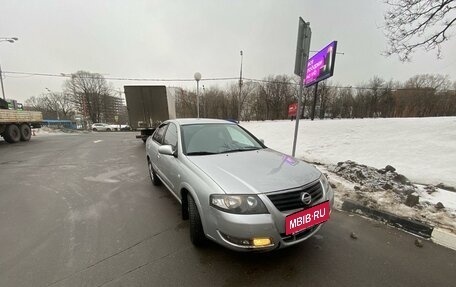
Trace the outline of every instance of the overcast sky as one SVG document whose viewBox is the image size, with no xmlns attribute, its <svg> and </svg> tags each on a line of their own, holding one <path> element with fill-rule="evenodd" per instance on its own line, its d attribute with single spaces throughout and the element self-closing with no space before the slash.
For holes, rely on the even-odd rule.
<svg viewBox="0 0 456 287">
<path fill-rule="evenodd" d="M 239 77 L 240 50 L 244 51 L 243 76 L 260 79 L 269 75 L 285 74 L 293 75 L 299 16 L 311 23 L 312 33 L 311 50 L 317 50 L 334 40 L 338 40 L 338 51 L 346 54 L 337 56 L 334 75 L 331 79 L 333 84 L 356 86 L 377 75 L 387 80 L 391 79 L 403 81 L 416 74 L 431 73 L 448 74 L 454 82 L 456 78 L 456 37 L 444 46 L 443 59 L 437 60 L 435 51 L 414 53 L 412 63 L 401 63 L 397 56 L 385 57 L 380 54 L 386 49 L 386 41 L 382 29 L 385 6 L 382 1 L 350 0 L 319 1 L 315 0 L 273 1 L 266 0 L 182 1 L 167 0 L 159 1 L 102 1 L 92 0 L 64 1 L 58 0 L 22 1 L 0 0 L 1 13 L 0 22 L 0 37 L 18 37 L 19 41 L 13 44 L 0 42 L 0 63 L 4 71 L 29 72 L 58 74 L 75 72 L 79 70 L 101 73 L 107 77 L 192 79 L 195 72 L 200 72 L 204 78 L 221 77 Z M 65 78 L 56 77 L 24 76 L 7 74 L 4 78 L 6 97 L 22 100 L 45 93 L 47 88 L 53 91 L 61 91 Z M 130 84 L 162 84 L 157 82 L 111 81 L 117 89 Z M 173 82 L 166 85 L 193 87 L 195 82 Z M 207 87 L 214 85 L 225 87 L 229 82 L 202 82 Z"/>
</svg>

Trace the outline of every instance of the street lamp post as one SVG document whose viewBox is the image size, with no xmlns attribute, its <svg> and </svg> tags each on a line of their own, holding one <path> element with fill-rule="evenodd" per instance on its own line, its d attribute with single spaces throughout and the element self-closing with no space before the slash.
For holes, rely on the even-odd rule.
<svg viewBox="0 0 456 287">
<path fill-rule="evenodd" d="M 202 85 L 202 106 L 203 104 L 202 110 L 202 114 L 203 118 L 207 117 L 207 113 L 205 103 L 206 103 L 205 98 L 205 87 L 206 86 Z"/>
<path fill-rule="evenodd" d="M 3 100 L 6 100 L 5 95 L 3 81 L 3 76 L 1 66 L 0 64 L 0 81 L 1 87 L 3 98 Z"/>
<path fill-rule="evenodd" d="M 58 108 L 59 110 L 58 104 L 55 100 L 54 105 L 54 107 L 56 111 L 57 120 L 60 120 L 59 113 Z M 53 96 L 53 92 L 48 88 L 46 87 L 45 89 L 48 91 L 49 95 L 49 96 Z M 53 98 L 52 100 L 54 100 Z"/>
<path fill-rule="evenodd" d="M 196 80 L 197 84 L 197 118 L 199 119 L 200 116 L 199 111 L 199 82 L 201 79 L 201 74 L 198 72 L 197 71 L 194 75 L 194 79 Z"/>
<path fill-rule="evenodd" d="M 15 43 L 13 42 L 18 41 L 18 38 L 16 37 L 10 37 L 12 38 L 4 37 L 0 37 L 0 42 L 4 42 Z M 2 70 L 0 64 L 0 81 L 2 93 L 3 99 L 6 100 L 4 89 L 3 78 Z"/>
</svg>

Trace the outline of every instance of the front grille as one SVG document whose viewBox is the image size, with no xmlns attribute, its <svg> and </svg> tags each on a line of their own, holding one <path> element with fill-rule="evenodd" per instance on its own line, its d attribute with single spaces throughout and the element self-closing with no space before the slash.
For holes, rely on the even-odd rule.
<svg viewBox="0 0 456 287">
<path fill-rule="evenodd" d="M 284 211 L 302 208 L 307 207 L 301 200 L 301 195 L 304 191 L 310 194 L 312 199 L 310 205 L 312 205 L 323 197 L 323 190 L 321 185 L 319 181 L 318 182 L 313 183 L 298 190 L 287 192 L 274 193 L 267 195 L 271 201 L 276 207 L 280 211 Z"/>
<path fill-rule="evenodd" d="M 291 242 L 302 239 L 303 238 L 308 236 L 309 235 L 317 229 L 319 225 L 316 225 L 308 229 L 302 231 L 293 235 L 286 235 L 285 233 L 281 233 L 282 240 L 286 242 Z"/>
</svg>

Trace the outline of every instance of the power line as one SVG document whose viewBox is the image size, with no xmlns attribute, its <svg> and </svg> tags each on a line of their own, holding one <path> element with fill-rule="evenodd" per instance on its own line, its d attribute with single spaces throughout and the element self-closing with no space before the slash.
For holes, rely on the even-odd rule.
<svg viewBox="0 0 456 287">
<path fill-rule="evenodd" d="M 174 79 L 156 78 L 141 78 L 119 77 L 102 77 L 107 80 L 118 81 L 142 81 L 165 82 L 183 82 L 196 81 L 192 78 L 178 78 Z M 18 75 L 37 76 L 51 77 L 66 78 L 71 78 L 73 74 L 68 74 L 62 73 L 58 74 L 50 73 L 43 73 L 27 72 L 7 71 L 3 71 L 4 74 L 14 74 Z M 216 77 L 212 78 L 203 78 L 200 80 L 209 81 L 218 81 L 235 80 L 239 79 L 236 77 Z M 83 76 L 86 78 L 97 78 L 100 76 Z"/>
<path fill-rule="evenodd" d="M 193 78 L 178 78 L 174 79 L 158 78 L 141 78 L 119 77 L 102 77 L 107 80 L 118 81 L 131 81 L 166 82 L 192 82 L 196 80 Z M 61 74 L 49 73 L 23 72 L 12 71 L 2 71 L 2 74 L 18 75 L 29 76 L 29 77 L 34 76 L 52 77 L 65 78 L 71 78 L 73 74 L 59 73 Z M 339 86 L 329 85 L 326 87 L 337 89 L 365 90 L 393 90 L 391 91 L 399 90 L 414 89 L 412 88 L 402 88 L 380 87 L 374 88 L 370 87 L 350 86 Z M 249 78 L 243 77 L 242 79 L 247 81 L 259 83 L 263 83 L 282 84 L 290 85 L 299 86 L 299 83 L 290 82 L 286 81 L 280 81 L 268 80 Z M 202 78 L 201 81 L 237 81 L 240 79 L 237 77 L 214 77 L 210 78 Z M 93 77 L 89 76 L 83 76 L 86 78 L 99 78 L 100 76 L 94 76 Z M 14 77 L 17 78 L 26 78 L 24 77 Z"/>
</svg>

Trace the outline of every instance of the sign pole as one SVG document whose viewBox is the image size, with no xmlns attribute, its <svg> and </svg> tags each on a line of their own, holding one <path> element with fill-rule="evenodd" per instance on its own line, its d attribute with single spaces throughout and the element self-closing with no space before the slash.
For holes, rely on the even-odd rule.
<svg viewBox="0 0 456 287">
<path fill-rule="evenodd" d="M 297 138 L 299 127 L 299 122 L 301 115 L 301 102 L 303 91 L 303 87 L 306 73 L 307 69 L 307 64 L 309 55 L 311 35 L 310 23 L 304 21 L 300 16 L 299 21 L 299 27 L 298 34 L 297 49 L 295 65 L 295 74 L 300 75 L 300 87 L 298 99 L 295 128 L 293 144 L 292 151 L 292 156 L 295 157 Z"/>
<path fill-rule="evenodd" d="M 300 87 L 299 91 L 297 108 L 296 115 L 296 119 L 294 136 L 292 152 L 292 156 L 295 157 L 296 146 L 297 142 L 297 137 L 299 126 L 299 122 L 301 115 L 301 102 L 303 91 L 304 72 L 301 72 L 300 83 Z M 304 60 L 302 63 L 302 66 L 304 66 Z M 302 52 L 303 54 L 305 53 L 303 52 Z"/>
</svg>

